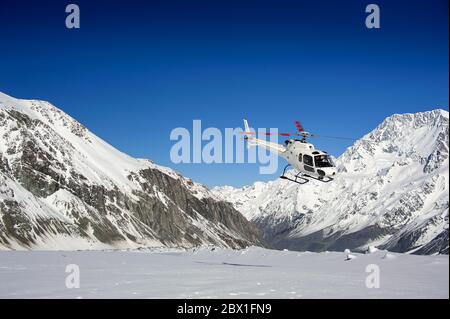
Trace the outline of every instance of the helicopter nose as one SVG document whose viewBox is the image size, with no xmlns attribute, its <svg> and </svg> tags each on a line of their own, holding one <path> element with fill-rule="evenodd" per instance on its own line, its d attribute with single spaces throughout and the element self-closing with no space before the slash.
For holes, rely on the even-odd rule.
<svg viewBox="0 0 450 319">
<path fill-rule="evenodd" d="M 330 170 L 326 170 L 328 171 L 326 172 L 328 176 L 335 176 L 336 174 L 336 170 L 334 169 L 328 169 Z"/>
<path fill-rule="evenodd" d="M 323 177 L 324 176 L 328 177 L 332 177 L 336 175 L 336 169 L 331 167 L 326 167 L 328 168 L 323 168 L 317 171 L 318 174 Z"/>
</svg>

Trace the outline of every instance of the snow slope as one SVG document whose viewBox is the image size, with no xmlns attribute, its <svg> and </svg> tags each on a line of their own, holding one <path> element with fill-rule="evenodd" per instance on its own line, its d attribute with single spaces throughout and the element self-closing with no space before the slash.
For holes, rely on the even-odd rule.
<svg viewBox="0 0 450 319">
<path fill-rule="evenodd" d="M 211 244 L 236 248 L 261 243 L 257 229 L 229 204 L 217 201 L 207 188 L 187 178 L 168 168 L 157 165 L 148 160 L 135 159 L 119 151 L 96 136 L 74 119 L 48 102 L 32 100 L 22 100 L 0 93 L 0 249 L 91 249 L 147 247 L 157 246 L 188 247 Z"/>
<path fill-rule="evenodd" d="M 313 251 L 354 249 L 365 250 L 370 245 L 377 245 L 397 252 L 413 252 L 423 254 L 448 253 L 449 169 L 449 153 L 448 112 L 442 109 L 414 114 L 397 114 L 388 118 L 371 132 L 358 141 L 337 159 L 339 174 L 333 183 L 324 184 L 314 180 L 302 186 L 279 179 L 266 183 L 258 182 L 253 185 L 237 189 L 227 186 L 213 189 L 216 196 L 229 201 L 250 220 L 258 224 L 265 237 L 274 247 Z"/>
<path fill-rule="evenodd" d="M 169 250 L 165 249 L 137 251 L 31 252 L 12 251 L 0 252 L 0 298 L 273 298 L 449 298 L 449 271 L 448 256 L 422 256 L 399 254 L 376 251 L 370 254 L 353 254 L 355 258 L 346 261 L 348 254 L 341 252 L 322 253 L 277 251 L 252 247 L 245 250 L 210 249 L 190 250 Z M 70 264 L 77 264 L 80 272 L 80 288 L 69 289 L 65 287 L 66 267 Z M 379 288 L 367 288 L 368 265 L 377 265 L 380 273 Z"/>
</svg>

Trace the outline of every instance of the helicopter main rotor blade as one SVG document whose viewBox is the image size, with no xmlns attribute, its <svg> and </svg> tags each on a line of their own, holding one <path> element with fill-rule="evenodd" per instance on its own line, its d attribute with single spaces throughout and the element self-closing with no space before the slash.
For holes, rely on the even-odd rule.
<svg viewBox="0 0 450 319">
<path fill-rule="evenodd" d="M 285 136 L 287 137 L 292 135 L 293 134 L 287 133 L 280 133 L 276 134 L 272 133 L 262 133 L 262 135 L 270 136 L 272 135 Z"/>
<path fill-rule="evenodd" d="M 296 127 L 298 131 L 298 132 L 302 133 L 300 132 L 304 132 L 304 129 L 301 123 L 299 123 L 301 122 L 297 120 L 294 122 Z"/>
<path fill-rule="evenodd" d="M 280 133 L 276 134 L 272 133 L 264 133 L 248 132 L 240 132 L 240 134 L 253 135 L 258 135 L 256 134 L 262 135 L 269 136 L 273 135 L 284 136 L 288 137 L 293 135 L 295 134 L 285 133 Z"/>
<path fill-rule="evenodd" d="M 333 139 L 348 140 L 355 141 L 358 139 L 354 138 L 342 137 L 333 136 L 319 135 L 315 134 L 311 134 L 310 136 L 316 138 L 326 138 Z"/>
</svg>

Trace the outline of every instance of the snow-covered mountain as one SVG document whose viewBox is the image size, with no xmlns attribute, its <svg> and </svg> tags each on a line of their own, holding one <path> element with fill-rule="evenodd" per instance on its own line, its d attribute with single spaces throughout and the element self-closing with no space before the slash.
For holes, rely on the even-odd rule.
<svg viewBox="0 0 450 319">
<path fill-rule="evenodd" d="M 203 186 L 195 183 L 170 169 L 159 166 L 148 160 L 135 159 L 117 150 L 96 136 L 75 120 L 51 104 L 43 101 L 15 99 L 0 92 L 0 249 L 55 249 L 126 248 L 155 246 L 188 247 L 210 244 L 223 247 L 238 248 L 253 244 L 261 245 L 259 230 L 228 203 L 219 201 Z"/>
<path fill-rule="evenodd" d="M 226 186 L 212 189 L 217 196 L 229 201 L 250 220 L 255 222 L 263 232 L 266 240 L 276 248 L 313 251 L 353 249 L 365 250 L 370 244 L 398 252 L 413 252 L 419 254 L 448 253 L 449 235 L 448 231 L 449 193 L 449 113 L 443 110 L 434 110 L 428 112 L 390 116 L 374 130 L 358 141 L 337 159 L 339 174 L 335 181 L 327 184 L 313 180 L 305 185 L 299 185 L 280 179 L 266 183 L 258 182 L 251 186 L 236 188 Z"/>
</svg>

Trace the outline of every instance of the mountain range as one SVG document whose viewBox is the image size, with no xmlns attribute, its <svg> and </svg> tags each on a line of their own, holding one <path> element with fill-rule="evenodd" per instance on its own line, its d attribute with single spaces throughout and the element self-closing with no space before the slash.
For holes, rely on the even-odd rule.
<svg viewBox="0 0 450 319">
<path fill-rule="evenodd" d="M 447 111 L 437 110 L 412 114 L 396 114 L 387 118 L 376 128 L 349 147 L 336 161 L 338 175 L 331 184 L 314 181 L 301 185 L 280 179 L 238 188 L 223 186 L 210 190 L 169 168 L 158 165 L 149 160 L 132 158 L 102 140 L 73 118 L 48 102 L 35 100 L 22 100 L 0 93 L 0 249 L 106 249 L 152 247 L 193 247 L 210 245 L 228 248 L 241 248 L 253 245 L 301 251 L 353 250 L 365 251 L 374 246 L 392 251 L 420 254 L 448 254 L 449 172 L 449 116 Z"/>
<path fill-rule="evenodd" d="M 318 251 L 353 249 L 359 251 L 367 251 L 371 245 L 392 251 L 422 254 L 448 254 L 449 240 L 449 111 L 437 110 L 412 114 L 396 114 L 387 118 L 376 128 L 349 147 L 336 161 L 338 176 L 331 184 L 314 181 L 301 185 L 280 179 L 268 182 L 259 182 L 240 188 L 225 186 L 212 189 L 217 197 L 232 202 L 234 206 L 261 229 L 268 244 L 279 249 Z"/>
</svg>

